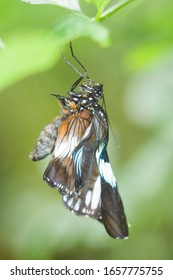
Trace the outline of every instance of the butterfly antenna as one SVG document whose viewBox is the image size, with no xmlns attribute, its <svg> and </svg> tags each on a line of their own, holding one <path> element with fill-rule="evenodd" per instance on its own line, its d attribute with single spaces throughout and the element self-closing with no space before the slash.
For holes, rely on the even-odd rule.
<svg viewBox="0 0 173 280">
<path fill-rule="evenodd" d="M 70 48 L 71 54 L 75 61 L 81 66 L 84 71 L 84 76 L 88 75 L 87 74 L 87 70 L 86 69 L 83 65 L 74 54 L 73 47 L 72 48 L 72 43 L 70 40 Z"/>
</svg>

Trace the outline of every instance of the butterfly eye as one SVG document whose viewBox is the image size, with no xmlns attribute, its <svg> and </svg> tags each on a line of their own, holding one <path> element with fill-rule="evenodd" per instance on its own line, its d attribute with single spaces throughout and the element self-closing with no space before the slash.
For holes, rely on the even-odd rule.
<svg viewBox="0 0 173 280">
<path fill-rule="evenodd" d="M 93 88 L 95 92 L 96 93 L 100 95 L 102 95 L 103 89 L 103 85 L 101 84 L 97 84 L 93 85 Z"/>
</svg>

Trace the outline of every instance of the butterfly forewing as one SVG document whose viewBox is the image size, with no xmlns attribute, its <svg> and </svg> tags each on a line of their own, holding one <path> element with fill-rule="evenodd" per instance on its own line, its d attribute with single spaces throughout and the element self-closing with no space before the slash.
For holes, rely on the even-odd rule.
<svg viewBox="0 0 173 280">
<path fill-rule="evenodd" d="M 106 132 L 104 129 L 104 125 L 100 119 L 100 122 L 102 125 L 98 127 L 98 116 L 93 116 L 89 115 L 88 118 L 90 124 L 89 124 L 84 133 L 81 140 L 72 153 L 72 157 L 74 164 L 75 168 L 74 172 L 75 176 L 74 191 L 69 196 L 68 194 L 63 196 L 63 200 L 66 207 L 73 211 L 75 213 L 79 215 L 88 215 L 96 219 L 101 219 L 101 180 L 98 167 L 96 156 L 96 151 L 99 149 L 100 141 L 103 137 Z M 82 112 L 79 116 L 80 122 L 78 125 L 84 126 L 83 122 L 86 121 Z M 100 132 L 98 134 L 98 128 Z M 80 128 L 77 129 L 80 131 Z M 66 186 L 68 185 L 66 182 Z"/>
<path fill-rule="evenodd" d="M 44 178 L 48 183 L 50 185 L 60 190 L 61 193 L 71 195 L 75 190 L 75 168 L 73 159 L 72 155 L 75 149 L 79 144 L 85 133 L 90 124 L 90 114 L 85 114 L 86 112 L 79 113 L 81 114 L 67 116 L 65 120 L 61 124 L 58 129 L 57 138 L 55 145 L 54 154 L 54 159 L 50 163 L 44 174 Z"/>
<path fill-rule="evenodd" d="M 63 200 L 67 208 L 68 208 L 74 212 L 79 215 L 88 215 L 96 219 L 101 219 L 101 180 L 100 176 L 97 162 L 96 157 L 96 151 L 99 147 L 99 143 L 96 139 L 97 137 L 96 132 L 94 128 L 94 122 L 93 119 L 90 127 L 90 131 L 87 137 L 83 139 L 79 145 L 76 148 L 73 153 L 73 159 L 76 167 L 75 172 L 76 179 L 75 184 L 75 193 L 71 196 L 64 196 Z"/>
</svg>

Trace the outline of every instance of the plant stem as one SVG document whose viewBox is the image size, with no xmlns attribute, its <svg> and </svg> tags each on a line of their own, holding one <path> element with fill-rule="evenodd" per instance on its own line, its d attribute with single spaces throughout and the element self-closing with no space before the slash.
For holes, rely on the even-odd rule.
<svg viewBox="0 0 173 280">
<path fill-rule="evenodd" d="M 108 17 L 115 13 L 121 9 L 125 6 L 132 2 L 132 1 L 136 1 L 134 0 L 120 0 L 120 1 L 109 8 L 102 13 L 99 18 L 99 21 L 103 21 L 104 20 Z M 98 21 L 98 16 L 97 19 Z"/>
</svg>

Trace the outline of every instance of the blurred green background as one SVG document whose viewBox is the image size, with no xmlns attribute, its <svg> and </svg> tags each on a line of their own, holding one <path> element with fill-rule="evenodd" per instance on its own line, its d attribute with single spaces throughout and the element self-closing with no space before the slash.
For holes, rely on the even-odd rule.
<svg viewBox="0 0 173 280">
<path fill-rule="evenodd" d="M 69 46 L 63 42 L 50 35 L 51 27 L 57 19 L 68 15 L 67 10 L 51 5 L 30 5 L 17 0 L 2 0 L 0 4 L 0 91 L 0 133 L 1 137 L 0 156 L 0 259 L 173 259 L 173 124 L 173 0 L 136 0 L 105 21 L 104 23 L 110 31 L 111 43 L 109 47 L 103 48 L 97 42 L 86 36 L 78 36 L 73 42 L 75 53 L 88 70 L 90 76 L 94 81 L 103 83 L 107 109 L 111 125 L 109 148 L 110 159 L 119 184 L 119 189 L 122 197 L 130 227 L 130 235 L 128 240 L 113 240 L 106 233 L 104 227 L 92 219 L 75 216 L 63 207 L 61 197 L 57 191 L 50 188 L 42 179 L 42 175 L 47 165 L 49 159 L 34 163 L 29 161 L 28 154 L 35 144 L 41 129 L 60 113 L 56 100 L 49 95 L 54 92 L 64 95 L 78 76 L 75 72 L 66 65 L 61 57 L 61 51 L 70 59 Z M 86 4 L 85 12 L 94 16 L 95 9 Z"/>
</svg>

